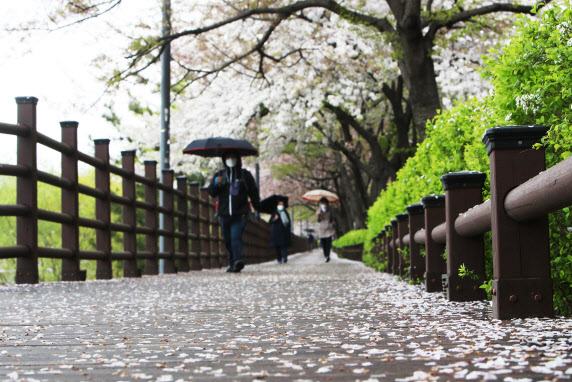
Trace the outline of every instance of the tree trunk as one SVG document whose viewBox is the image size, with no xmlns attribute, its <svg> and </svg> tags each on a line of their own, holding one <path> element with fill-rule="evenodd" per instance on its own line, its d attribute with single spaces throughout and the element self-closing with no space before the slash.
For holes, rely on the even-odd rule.
<svg viewBox="0 0 572 382">
<path fill-rule="evenodd" d="M 402 56 L 399 62 L 399 67 L 409 93 L 409 100 L 413 114 L 413 123 L 420 140 L 425 139 L 425 127 L 428 120 L 433 118 L 441 107 L 433 60 L 431 56 L 433 44 L 431 40 L 423 37 L 420 27 L 420 21 L 404 23 L 399 26 L 399 35 L 402 51 Z"/>
</svg>

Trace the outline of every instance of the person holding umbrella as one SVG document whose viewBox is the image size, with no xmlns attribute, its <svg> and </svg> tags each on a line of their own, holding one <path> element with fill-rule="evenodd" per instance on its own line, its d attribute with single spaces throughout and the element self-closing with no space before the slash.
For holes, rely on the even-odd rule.
<svg viewBox="0 0 572 382">
<path fill-rule="evenodd" d="M 275 248 L 276 252 L 277 260 L 279 264 L 287 263 L 288 257 L 288 248 L 291 244 L 291 220 L 286 208 L 284 200 L 279 200 L 275 211 L 272 215 L 269 221 L 272 226 L 270 242 L 270 246 Z"/>
<path fill-rule="evenodd" d="M 215 173 L 207 190 L 210 196 L 218 198 L 218 212 L 225 245 L 228 253 L 228 264 L 227 272 L 240 272 L 245 266 L 243 258 L 243 234 L 250 211 L 249 198 L 253 207 L 257 210 L 260 199 L 258 187 L 251 173 L 242 167 L 241 157 L 235 152 L 227 151 L 222 155 L 223 169 Z"/>
<path fill-rule="evenodd" d="M 332 238 L 335 234 L 335 230 L 333 216 L 332 211 L 330 207 L 328 198 L 322 196 L 319 200 L 319 207 L 316 213 L 318 224 L 319 222 L 318 234 L 323 252 L 326 259 L 326 263 L 330 261 L 330 255 L 332 244 Z"/>
<path fill-rule="evenodd" d="M 241 156 L 258 155 L 258 150 L 247 141 L 225 137 L 212 137 L 193 140 L 182 152 L 186 154 L 197 155 L 205 158 L 222 157 L 223 169 L 215 173 L 210 184 L 206 189 L 211 197 L 218 197 L 218 207 L 217 214 L 220 220 L 225 246 L 228 252 L 228 258 L 229 266 L 226 272 L 239 272 L 244 268 L 243 253 L 243 242 L 242 237 L 250 209 L 248 198 L 253 206 L 257 211 L 260 200 L 258 187 L 251 173 L 247 170 L 242 168 Z"/>
<path fill-rule="evenodd" d="M 331 210 L 330 203 L 334 203 L 339 202 L 339 198 L 335 193 L 321 189 L 317 189 L 306 192 L 302 197 L 302 199 L 309 202 L 319 202 L 319 207 L 316 212 L 317 220 L 319 224 L 318 231 L 318 237 L 320 241 L 326 261 L 326 262 L 330 262 L 330 255 L 332 244 L 332 239 L 335 234 L 335 228 L 334 224 L 333 211 Z"/>
</svg>

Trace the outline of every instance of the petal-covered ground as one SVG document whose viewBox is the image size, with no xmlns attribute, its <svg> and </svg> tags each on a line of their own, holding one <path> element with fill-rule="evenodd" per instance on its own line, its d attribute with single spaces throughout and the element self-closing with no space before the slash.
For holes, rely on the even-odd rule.
<svg viewBox="0 0 572 382">
<path fill-rule="evenodd" d="M 336 258 L 326 265 L 320 250 L 293 256 L 285 266 L 272 263 L 248 266 L 239 274 L 225 273 L 222 269 L 133 279 L 0 287 L 0 380 L 11 381 L 213 381 L 439 381 L 482 380 L 511 381 L 565 380 L 572 379 L 572 319 L 492 320 L 489 302 L 448 303 L 441 293 L 428 294 L 419 286 L 408 285 L 394 276 L 376 272 L 356 262 Z"/>
</svg>

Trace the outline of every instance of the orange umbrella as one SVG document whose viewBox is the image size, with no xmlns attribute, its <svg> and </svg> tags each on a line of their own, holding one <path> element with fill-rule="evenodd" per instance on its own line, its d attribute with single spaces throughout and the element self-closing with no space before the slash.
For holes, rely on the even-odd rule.
<svg viewBox="0 0 572 382">
<path fill-rule="evenodd" d="M 318 203 L 321 198 L 324 197 L 331 203 L 339 202 L 339 197 L 335 194 L 329 191 L 320 189 L 315 189 L 317 190 L 312 190 L 305 193 L 302 197 L 302 199 L 307 201 L 312 202 Z"/>
</svg>

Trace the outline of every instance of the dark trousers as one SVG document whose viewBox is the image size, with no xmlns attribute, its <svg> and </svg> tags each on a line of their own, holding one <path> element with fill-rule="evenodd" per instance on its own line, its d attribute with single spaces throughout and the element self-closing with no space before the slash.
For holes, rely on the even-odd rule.
<svg viewBox="0 0 572 382">
<path fill-rule="evenodd" d="M 277 246 L 276 248 L 275 246 L 276 256 L 278 261 L 286 262 L 287 261 L 288 253 L 287 247 L 283 246 Z"/>
<path fill-rule="evenodd" d="M 331 237 L 327 237 L 325 238 L 320 238 L 320 243 L 323 250 L 324 256 L 329 259 L 332 246 L 332 239 Z"/>
<path fill-rule="evenodd" d="M 228 216 L 220 217 L 221 229 L 228 254 L 228 262 L 231 267 L 237 260 L 242 260 L 243 254 L 243 242 L 242 237 L 246 223 L 246 216 L 241 215 L 239 216 Z"/>
</svg>

